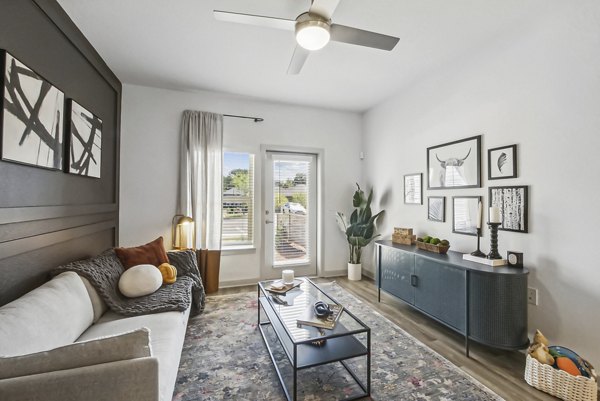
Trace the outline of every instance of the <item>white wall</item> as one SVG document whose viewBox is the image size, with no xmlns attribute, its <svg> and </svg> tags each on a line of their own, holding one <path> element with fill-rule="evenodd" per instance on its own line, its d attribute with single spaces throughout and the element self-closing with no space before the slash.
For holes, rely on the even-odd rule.
<svg viewBox="0 0 600 401">
<path fill-rule="evenodd" d="M 250 152 L 256 154 L 256 205 L 261 206 L 260 180 L 262 175 L 260 144 L 324 149 L 324 174 L 323 235 L 324 239 L 323 268 L 325 275 L 345 269 L 347 260 L 345 239 L 335 224 L 335 211 L 349 209 L 355 182 L 360 179 L 359 151 L 361 130 L 361 118 L 359 114 L 264 102 L 253 99 L 205 91 L 183 92 L 129 85 L 123 87 L 121 146 L 120 209 L 120 246 L 131 246 L 148 242 L 161 234 L 170 245 L 170 224 L 176 209 L 180 119 L 183 111 L 189 109 L 263 117 L 265 121 L 261 123 L 245 120 L 226 118 L 224 125 L 224 149 Z M 239 254 L 225 254 L 222 259 L 220 280 L 222 285 L 258 279 L 262 249 L 259 229 L 262 225 L 261 213 L 256 213 L 256 250 Z"/>
<path fill-rule="evenodd" d="M 447 65 L 366 113 L 364 120 L 364 144 L 366 155 L 363 174 L 365 181 L 374 186 L 378 195 L 376 205 L 388 211 L 381 230 L 389 239 L 393 226 L 414 227 L 420 235 L 427 233 L 450 239 L 453 250 L 469 252 L 475 249 L 475 237 L 451 234 L 451 197 L 459 195 L 482 195 L 487 204 L 487 186 L 506 185 L 530 185 L 530 230 L 528 234 L 500 232 L 499 242 L 502 255 L 508 250 L 523 251 L 526 265 L 530 270 L 529 285 L 539 289 L 539 306 L 529 306 L 529 330 L 541 329 L 552 342 L 574 349 L 596 364 L 600 364 L 600 288 L 600 266 L 597 253 L 600 224 L 598 164 L 600 153 L 600 4 L 596 1 L 563 2 L 554 0 L 533 19 L 507 29 L 505 36 L 451 65 Z M 483 133 L 483 188 L 439 191 L 425 190 L 423 206 L 403 205 L 403 174 L 426 171 L 426 147 Z M 487 181 L 487 148 L 518 143 L 518 179 Z M 447 196 L 446 223 L 427 222 L 426 196 Z M 489 251 L 489 233 L 486 228 L 483 249 Z"/>
</svg>

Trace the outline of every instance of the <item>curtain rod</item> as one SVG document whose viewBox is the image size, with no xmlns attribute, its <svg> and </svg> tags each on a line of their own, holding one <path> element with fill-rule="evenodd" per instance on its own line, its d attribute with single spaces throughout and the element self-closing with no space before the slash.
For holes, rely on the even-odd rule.
<svg viewBox="0 0 600 401">
<path fill-rule="evenodd" d="M 263 118 L 259 117 L 253 117 L 237 115 L 225 114 L 222 115 L 225 117 L 239 118 L 246 119 L 250 119 L 255 121 L 253 122 L 263 122 L 264 120 Z"/>
</svg>

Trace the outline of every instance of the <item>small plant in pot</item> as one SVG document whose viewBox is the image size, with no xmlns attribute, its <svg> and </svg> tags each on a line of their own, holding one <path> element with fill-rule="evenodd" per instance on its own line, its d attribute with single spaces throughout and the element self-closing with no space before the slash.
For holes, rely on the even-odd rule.
<svg viewBox="0 0 600 401">
<path fill-rule="evenodd" d="M 353 196 L 353 207 L 357 208 L 352 212 L 349 221 L 342 212 L 337 212 L 336 219 L 339 227 L 346 236 L 349 247 L 348 278 L 351 280 L 360 280 L 362 272 L 361 258 L 362 248 L 369 244 L 375 238 L 380 234 L 375 234 L 377 218 L 384 212 L 383 210 L 373 216 L 371 206 L 373 192 L 372 188 L 367 199 L 363 191 L 357 183 L 357 189 Z"/>
</svg>

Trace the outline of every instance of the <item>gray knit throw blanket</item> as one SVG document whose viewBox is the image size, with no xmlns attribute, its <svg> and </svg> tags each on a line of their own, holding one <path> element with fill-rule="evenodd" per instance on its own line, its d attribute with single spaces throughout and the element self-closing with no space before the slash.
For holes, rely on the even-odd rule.
<svg viewBox="0 0 600 401">
<path fill-rule="evenodd" d="M 200 314 L 204 308 L 205 294 L 197 264 L 196 254 L 192 250 L 167 252 L 169 261 L 177 270 L 177 281 L 172 284 L 163 284 L 157 291 L 150 295 L 134 298 L 128 298 L 121 294 L 118 288 L 118 282 L 124 268 L 113 250 L 111 249 L 94 258 L 73 262 L 59 267 L 53 270 L 51 274 L 56 275 L 66 271 L 72 271 L 88 279 L 111 310 L 119 314 L 131 316 L 171 311 L 184 311 L 192 305 L 191 315 Z"/>
</svg>

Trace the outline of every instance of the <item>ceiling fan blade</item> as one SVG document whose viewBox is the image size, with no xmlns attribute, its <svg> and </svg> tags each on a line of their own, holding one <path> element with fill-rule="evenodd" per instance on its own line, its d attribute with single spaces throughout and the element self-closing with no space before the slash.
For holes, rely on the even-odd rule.
<svg viewBox="0 0 600 401">
<path fill-rule="evenodd" d="M 330 31 L 332 41 L 340 42 L 391 51 L 395 47 L 399 40 L 399 38 L 373 32 L 336 24 L 332 24 Z"/>
<path fill-rule="evenodd" d="M 294 52 L 287 71 L 287 74 L 293 75 L 297 75 L 301 70 L 307 59 L 310 53 L 311 52 L 307 50 L 298 45 L 294 48 Z"/>
<path fill-rule="evenodd" d="M 223 21 L 259 26 L 294 31 L 296 22 L 295 20 L 291 20 L 272 17 L 247 14 L 224 11 L 218 10 L 214 10 L 213 12 L 215 19 Z"/>
<path fill-rule="evenodd" d="M 313 0 L 311 6 L 309 10 L 310 13 L 314 13 L 324 17 L 327 19 L 331 19 L 332 16 L 339 3 L 340 0 Z"/>
</svg>

